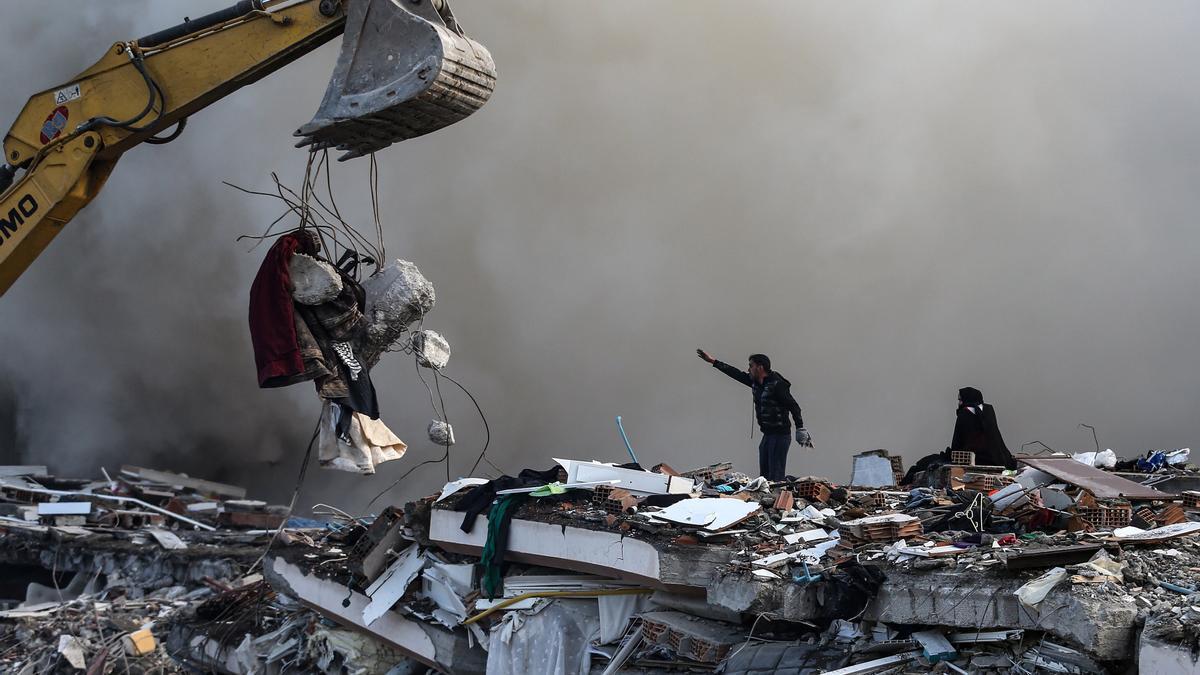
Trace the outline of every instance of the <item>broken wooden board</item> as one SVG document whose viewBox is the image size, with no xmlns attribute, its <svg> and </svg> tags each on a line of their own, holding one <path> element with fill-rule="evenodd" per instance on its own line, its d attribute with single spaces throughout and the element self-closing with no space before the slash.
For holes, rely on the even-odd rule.
<svg viewBox="0 0 1200 675">
<path fill-rule="evenodd" d="M 150 469 L 124 464 L 121 468 L 121 473 L 137 478 L 152 482 L 191 489 L 204 494 L 214 494 L 235 499 L 243 499 L 246 495 L 246 488 L 191 477 L 169 472 Z"/>
</svg>

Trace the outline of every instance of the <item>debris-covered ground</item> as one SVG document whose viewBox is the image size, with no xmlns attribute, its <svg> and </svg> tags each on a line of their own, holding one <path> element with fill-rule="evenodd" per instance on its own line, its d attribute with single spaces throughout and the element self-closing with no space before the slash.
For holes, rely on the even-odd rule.
<svg viewBox="0 0 1200 675">
<path fill-rule="evenodd" d="M 2 467 L 0 482 L 1 579 L 0 672 L 17 673 L 501 673 L 723 672 L 728 673 L 1047 673 L 1200 672 L 1193 657 L 1200 649 L 1200 531 L 1200 476 L 1184 461 L 1148 463 L 1124 473 L 1094 467 L 1097 457 L 1026 457 L 1018 470 L 936 462 L 904 479 L 900 459 L 878 451 L 855 456 L 850 487 L 812 476 L 770 483 L 718 465 L 687 472 L 563 459 L 513 477 L 459 479 L 426 498 L 363 518 L 330 509 L 317 520 L 288 519 L 287 509 L 249 500 L 241 488 L 134 466 L 94 482 L 50 477 L 43 467 Z"/>
</svg>

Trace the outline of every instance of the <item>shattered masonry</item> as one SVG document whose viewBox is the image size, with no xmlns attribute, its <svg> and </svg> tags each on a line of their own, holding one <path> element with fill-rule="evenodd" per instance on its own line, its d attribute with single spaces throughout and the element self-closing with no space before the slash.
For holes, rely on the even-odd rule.
<svg viewBox="0 0 1200 675">
<path fill-rule="evenodd" d="M 108 481 L 50 477 L 44 467 L 0 467 L 1 673 L 213 672 L 218 673 L 633 673 L 714 671 L 729 673 L 1045 673 L 1200 672 L 1193 654 L 1200 651 L 1200 524 L 1200 473 L 1183 461 L 1149 467 L 1149 473 L 1104 471 L 1081 458 L 1022 458 L 1018 471 L 970 464 L 972 457 L 953 457 L 896 487 L 903 465 L 883 450 L 855 456 L 852 486 L 807 476 L 773 483 L 734 472 L 727 463 L 689 471 L 567 460 L 514 477 L 458 479 L 432 496 L 367 517 L 284 521 L 286 509 L 247 499 L 243 488 L 129 465 Z"/>
</svg>

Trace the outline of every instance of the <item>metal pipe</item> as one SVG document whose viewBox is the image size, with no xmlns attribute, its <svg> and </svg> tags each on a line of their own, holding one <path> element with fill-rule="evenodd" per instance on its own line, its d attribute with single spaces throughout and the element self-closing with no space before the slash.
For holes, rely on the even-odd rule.
<svg viewBox="0 0 1200 675">
<path fill-rule="evenodd" d="M 94 498 L 122 503 L 133 503 L 152 511 L 172 518 L 206 531 L 217 531 L 215 527 L 191 519 L 132 497 L 124 497 L 83 492 L 53 490 L 42 488 L 37 488 L 8 484 L 12 487 L 29 492 L 59 496 L 68 496 Z"/>
<path fill-rule="evenodd" d="M 626 642 L 613 657 L 601 675 L 613 675 L 618 672 L 631 655 L 635 648 L 641 643 L 644 633 L 644 627 L 639 625 L 638 627 Z"/>
<path fill-rule="evenodd" d="M 634 463 L 638 463 L 640 464 L 632 448 L 629 440 L 623 427 L 622 418 L 619 414 L 616 418 L 616 422 L 620 433 L 627 449 L 629 455 Z"/>
<path fill-rule="evenodd" d="M 635 589 L 603 589 L 584 591 L 538 591 L 521 594 L 504 600 L 489 608 L 462 621 L 460 625 L 470 625 L 495 612 L 526 599 L 543 597 L 550 598 L 564 597 L 573 598 L 586 598 L 615 595 L 653 594 L 653 589 Z"/>
</svg>

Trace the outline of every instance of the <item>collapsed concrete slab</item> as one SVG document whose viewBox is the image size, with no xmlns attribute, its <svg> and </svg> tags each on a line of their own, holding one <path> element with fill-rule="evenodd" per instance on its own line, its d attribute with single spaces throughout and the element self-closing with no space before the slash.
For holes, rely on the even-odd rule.
<svg viewBox="0 0 1200 675">
<path fill-rule="evenodd" d="M 1044 631 L 1081 648 L 1100 661 L 1119 661 L 1127 658 L 1136 632 L 1138 608 L 1133 599 L 1110 593 L 1086 593 L 1068 587 L 1052 590 L 1036 609 L 1031 611 L 1020 604 L 1013 593 L 1024 583 L 1020 578 L 952 571 L 931 571 L 915 572 L 889 570 L 874 600 L 867 606 L 863 618 L 887 623 L 933 625 L 978 629 L 1017 628 Z"/>
<path fill-rule="evenodd" d="M 296 599 L 309 608 L 347 628 L 358 631 L 393 647 L 406 656 L 445 673 L 483 672 L 487 657 L 482 648 L 469 646 L 466 634 L 459 635 L 432 625 L 410 620 L 392 611 L 388 611 L 368 626 L 363 619 L 363 612 L 371 600 L 363 594 L 349 589 L 343 584 L 308 573 L 298 565 L 280 556 L 271 556 L 265 561 L 264 576 L 275 590 Z"/>
<path fill-rule="evenodd" d="M 656 589 L 695 594 L 703 593 L 716 576 L 717 569 L 731 560 L 733 552 L 725 547 L 690 546 L 651 542 L 627 536 L 619 531 L 590 529 L 513 518 L 505 560 L 546 566 L 615 578 L 635 580 Z M 432 509 L 429 539 L 443 549 L 469 555 L 480 556 L 487 539 L 488 521 L 485 515 L 478 516 L 470 534 L 460 530 L 463 513 L 442 509 Z"/>
</svg>

